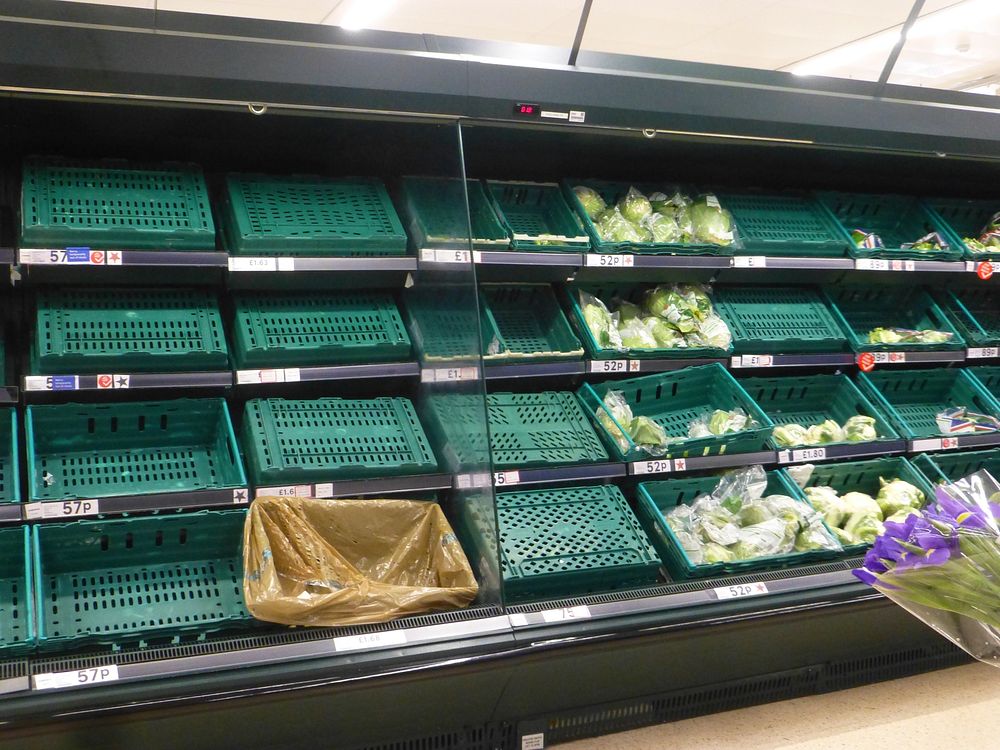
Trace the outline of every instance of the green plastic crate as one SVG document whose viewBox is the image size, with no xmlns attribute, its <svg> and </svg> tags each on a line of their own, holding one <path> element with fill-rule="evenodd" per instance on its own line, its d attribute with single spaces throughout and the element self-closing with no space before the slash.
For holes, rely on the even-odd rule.
<svg viewBox="0 0 1000 750">
<path fill-rule="evenodd" d="M 747 378 L 738 381 L 750 396 L 764 411 L 775 425 L 799 424 L 805 427 L 831 419 L 842 425 L 850 418 L 859 415 L 874 417 L 878 440 L 872 442 L 898 440 L 899 436 L 887 417 L 878 410 L 869 398 L 864 395 L 845 374 L 821 374 L 798 377 Z M 772 437 L 769 444 L 780 451 L 786 447 L 777 444 Z M 846 441 L 826 445 L 853 444 Z M 796 449 L 805 446 L 789 446 Z"/>
<path fill-rule="evenodd" d="M 994 449 L 977 451 L 952 451 L 940 453 L 921 454 L 912 459 L 912 463 L 930 483 L 936 485 L 955 481 L 983 469 L 987 470 L 996 478 L 1000 478 L 1000 451 Z"/>
<path fill-rule="evenodd" d="M 566 304 L 589 358 L 594 359 L 616 359 L 626 355 L 633 358 L 679 359 L 725 357 L 732 351 L 732 346 L 726 349 L 706 347 L 674 348 L 631 348 L 620 351 L 601 347 L 595 338 L 586 321 L 579 300 L 580 291 L 588 293 L 610 305 L 612 299 L 619 299 L 641 305 L 644 293 L 654 286 L 639 284 L 622 284 L 586 285 L 570 284 L 565 287 L 564 296 Z M 718 302 L 713 296 L 713 304 Z"/>
<path fill-rule="evenodd" d="M 468 179 L 464 191 L 461 179 L 434 177 L 403 177 L 401 183 L 402 204 L 411 238 L 417 248 L 436 247 L 468 249 L 470 241 L 469 221 L 471 217 L 471 243 L 473 248 L 483 250 L 503 250 L 509 246 L 510 240 L 480 182 Z M 468 211 L 466 211 L 466 195 L 468 199 Z"/>
<path fill-rule="evenodd" d="M 31 583 L 31 563 L 30 530 L 28 526 L 0 527 L 0 655 L 8 656 L 30 650 L 35 642 L 34 604 Z"/>
<path fill-rule="evenodd" d="M 26 431 L 29 501 L 57 501 L 76 498 L 93 498 L 245 487 L 246 482 L 225 400 L 219 398 L 101 404 L 29 405 L 26 409 Z"/>
<path fill-rule="evenodd" d="M 270 292 L 242 292 L 234 294 L 234 358 L 238 368 L 255 368 L 334 365 L 408 360 L 411 355 L 411 344 L 393 295 L 389 292 L 367 291 L 305 292 Z"/>
<path fill-rule="evenodd" d="M 638 485 L 637 513 L 648 531 L 654 546 L 673 578 L 694 578 L 737 574 L 764 568 L 795 566 L 831 558 L 839 554 L 839 550 L 810 550 L 724 563 L 695 564 L 689 558 L 667 522 L 666 515 L 680 504 L 690 504 L 700 495 L 712 493 L 719 481 L 719 476 L 702 477 L 643 482 Z M 764 496 L 775 494 L 789 496 L 806 504 L 803 494 L 778 471 L 769 471 Z"/>
<path fill-rule="evenodd" d="M 146 372 L 228 370 L 229 359 L 224 330 L 216 296 L 206 291 L 191 289 L 119 289 L 63 288 L 59 289 L 41 289 L 37 292 L 35 337 L 32 344 L 32 372 L 39 374 L 94 374 L 114 372 Z"/>
<path fill-rule="evenodd" d="M 536 362 L 583 358 L 583 347 L 573 332 L 549 284 L 510 285 L 506 284 L 485 284 L 480 287 L 481 306 L 492 336 L 484 342 L 486 363 Z"/>
<path fill-rule="evenodd" d="M 16 408 L 1 408 L 0 413 L 0 425 L 4 425 L 0 432 L 0 503 L 15 503 L 21 501 L 19 446 L 17 412 Z"/>
<path fill-rule="evenodd" d="M 644 532 L 620 490 L 614 486 L 589 486 L 500 493 L 495 496 L 505 597 L 512 601 L 570 596 L 649 585 L 657 582 L 660 563 Z"/>
<path fill-rule="evenodd" d="M 718 286 L 715 291 L 715 302 L 719 312 L 731 328 L 734 353 L 768 353 L 839 352 L 849 349 L 846 336 L 818 290 L 807 286 L 754 286 Z"/>
<path fill-rule="evenodd" d="M 544 183 L 487 181 L 487 190 L 500 221 L 511 239 L 510 245 L 513 250 L 535 250 L 547 252 L 587 252 L 590 246 L 590 239 L 585 233 L 580 221 L 567 204 L 558 185 Z"/>
<path fill-rule="evenodd" d="M 430 473 L 437 470 L 438 464 L 411 402 L 405 398 L 381 398 L 366 400 L 326 398 L 311 400 L 257 399 L 247 401 L 245 408 L 242 437 L 252 483 L 256 486 Z"/>
<path fill-rule="evenodd" d="M 978 253 L 973 251 L 964 243 L 963 238 L 970 237 L 978 239 L 982 230 L 993 216 L 1000 211 L 1000 201 L 951 198 L 933 198 L 924 200 L 925 206 L 944 228 L 948 234 L 949 240 L 962 249 L 967 259 L 974 260 L 1000 260 L 1000 248 L 995 248 L 989 251 Z"/>
<path fill-rule="evenodd" d="M 23 165 L 21 205 L 21 247 L 81 247 L 196 251 L 216 249 L 215 230 L 205 180 L 199 167 L 191 164 L 165 164 L 149 167 L 116 160 L 87 162 L 50 158 L 30 158 Z"/>
<path fill-rule="evenodd" d="M 964 339 L 942 310 L 921 287 L 906 286 L 839 285 L 824 288 L 823 292 L 854 351 L 889 351 L 960 350 L 966 348 Z M 952 333 L 952 337 L 948 342 L 921 344 L 915 343 L 875 344 L 868 341 L 868 334 L 877 327 L 922 330 L 928 329 Z"/>
<path fill-rule="evenodd" d="M 657 192 L 671 193 L 678 188 L 674 186 L 638 183 L 614 182 L 590 179 L 583 180 L 563 180 L 562 185 L 567 202 L 572 206 L 589 236 L 591 244 L 596 252 L 607 253 L 618 253 L 622 252 L 642 254 L 699 255 L 730 256 L 741 247 L 739 233 L 735 234 L 733 243 L 729 245 L 718 245 L 704 242 L 692 243 L 620 242 L 604 240 L 574 192 L 573 187 L 586 186 L 600 194 L 608 206 L 614 206 L 621 197 L 627 194 L 630 187 L 634 187 L 645 195 Z M 681 189 L 684 193 L 693 197 L 700 191 L 687 187 Z M 728 208 L 728 204 L 720 198 L 720 203 L 723 208 Z"/>
<path fill-rule="evenodd" d="M 406 254 L 407 238 L 385 187 L 379 180 L 364 178 L 331 179 L 313 176 L 276 177 L 251 174 L 231 174 L 226 177 L 225 223 L 231 253 L 239 255 L 335 255 L 339 256 L 402 255 Z"/>
<path fill-rule="evenodd" d="M 914 242 L 931 232 L 939 232 L 945 241 L 949 239 L 944 223 L 938 220 L 935 215 L 928 211 L 919 199 L 911 196 L 836 192 L 819 192 L 816 197 L 836 221 L 841 235 L 849 245 L 849 253 L 856 258 L 868 258 L 934 260 L 945 261 L 962 259 L 963 248 L 950 243 L 947 249 L 932 251 L 904 249 L 900 245 Z M 849 233 L 855 229 L 859 229 L 879 235 L 884 243 L 885 248 L 857 248 Z"/>
<path fill-rule="evenodd" d="M 941 290 L 933 295 L 946 315 L 970 347 L 1000 347 L 1000 307 L 997 303 L 997 295 L 995 290 L 983 287 Z"/>
<path fill-rule="evenodd" d="M 450 289 L 444 292 L 439 286 L 417 285 L 403 291 L 403 312 L 415 348 L 425 362 L 431 363 L 464 360 L 472 364 L 490 344 L 496 334 L 486 316 L 478 313 L 475 300 L 470 289 L 467 297 L 459 290 Z"/>
<path fill-rule="evenodd" d="M 485 466 L 490 459 L 485 398 L 480 394 L 441 389 L 428 391 L 420 401 L 420 414 L 433 444 L 439 447 L 443 469 L 453 471 L 467 471 L 470 466 Z"/>
<path fill-rule="evenodd" d="M 830 486 L 840 495 L 853 491 L 861 492 L 876 497 L 880 488 L 879 477 L 889 480 L 897 478 L 914 485 L 924 493 L 926 502 L 934 498 L 934 490 L 924 477 L 905 457 L 887 457 L 862 461 L 822 464 L 816 465 L 805 485 L 807 487 Z M 848 554 L 862 554 L 870 545 L 862 544 L 844 546 L 844 552 Z M 798 486 L 785 468 L 779 470 L 789 486 Z"/>
<path fill-rule="evenodd" d="M 251 620 L 243 601 L 242 545 L 245 510 L 228 510 L 38 525 L 32 531 L 39 647 L 62 647 L 95 642 L 118 646 L 152 638 L 171 639 L 193 631 L 201 634 Z"/>
<path fill-rule="evenodd" d="M 805 193 L 787 192 L 778 193 L 726 191 L 718 195 L 721 203 L 732 213 L 742 245 L 742 252 L 746 254 L 760 253 L 773 256 L 828 257 L 844 257 L 850 245 L 844 238 L 837 224 L 814 198 Z"/>
<path fill-rule="evenodd" d="M 1000 404 L 969 374 L 958 368 L 921 370 L 885 370 L 858 374 L 858 384 L 888 416 L 902 436 L 909 439 L 941 437 L 936 421 L 936 415 L 947 408 L 966 407 L 975 412 L 1000 417 Z"/>
<path fill-rule="evenodd" d="M 608 460 L 608 455 L 580 405 L 570 391 L 537 393 L 492 393 L 487 396 L 487 406 L 492 460 L 495 468 L 500 469 L 594 463 Z"/>
<path fill-rule="evenodd" d="M 983 365 L 965 367 L 965 372 L 973 376 L 980 385 L 995 399 L 1000 403 L 1000 366 L 994 365 L 991 366 Z"/>
<path fill-rule="evenodd" d="M 599 413 L 604 412 L 620 431 L 624 431 L 602 403 L 609 390 L 622 392 L 635 417 L 646 416 L 663 426 L 668 436 L 684 438 L 670 445 L 663 456 L 668 458 L 705 456 L 766 450 L 773 427 L 772 421 L 723 366 L 715 363 L 671 372 L 592 385 L 585 382 L 576 393 L 593 419 L 613 457 L 628 461 L 649 459 L 650 455 L 636 446 L 625 432 L 629 449 L 624 452 L 598 419 Z M 702 438 L 686 438 L 691 422 L 718 409 L 730 410 L 740 408 L 757 424 L 749 429 L 725 435 Z"/>
</svg>

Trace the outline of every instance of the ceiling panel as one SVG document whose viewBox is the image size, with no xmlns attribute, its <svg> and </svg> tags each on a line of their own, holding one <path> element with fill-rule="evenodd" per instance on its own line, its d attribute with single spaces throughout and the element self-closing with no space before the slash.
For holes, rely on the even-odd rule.
<svg viewBox="0 0 1000 750">
<path fill-rule="evenodd" d="M 156 8 L 160 10 L 211 14 L 241 17 L 309 23 L 319 23 L 330 11 L 337 0 L 157 0 Z"/>
</svg>

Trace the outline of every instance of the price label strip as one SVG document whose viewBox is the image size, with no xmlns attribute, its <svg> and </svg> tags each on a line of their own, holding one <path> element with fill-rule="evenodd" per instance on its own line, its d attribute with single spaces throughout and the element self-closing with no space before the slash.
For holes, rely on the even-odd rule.
<svg viewBox="0 0 1000 750">
<path fill-rule="evenodd" d="M 766 268 L 766 256 L 737 256 L 733 258 L 733 267 L 738 268 Z"/>
<path fill-rule="evenodd" d="M 69 247 L 61 249 L 23 249 L 19 251 L 19 262 L 23 264 L 46 265 L 121 265 L 121 251 L 111 251 L 95 250 L 88 247 Z"/>
<path fill-rule="evenodd" d="M 119 680 L 118 666 L 113 664 L 72 671 L 39 674 L 32 677 L 34 690 L 46 690 L 83 686 Z"/>
<path fill-rule="evenodd" d="M 732 358 L 731 367 L 736 368 L 761 367 L 771 367 L 774 363 L 774 359 L 773 355 L 737 355 Z"/>
<path fill-rule="evenodd" d="M 513 486 L 519 484 L 521 480 L 519 471 L 494 472 L 493 476 L 494 486 L 499 487 Z"/>
<path fill-rule="evenodd" d="M 421 370 L 421 382 L 425 383 L 438 382 L 450 382 L 474 380 L 478 378 L 478 368 L 474 367 L 462 367 L 458 368 L 443 368 L 425 369 Z"/>
<path fill-rule="evenodd" d="M 741 598 L 753 596 L 765 595 L 769 593 L 766 584 L 762 582 L 756 582 L 748 584 L 736 584 L 728 586 L 716 587 L 714 591 L 718 600 L 724 600 Z"/>
<path fill-rule="evenodd" d="M 920 452 L 955 449 L 959 447 L 959 439 L 956 437 L 947 437 L 943 438 L 919 439 L 911 441 L 911 450 L 915 452 Z"/>
<path fill-rule="evenodd" d="M 652 459 L 645 461 L 639 461 L 633 462 L 629 465 L 630 473 L 636 475 L 666 473 L 686 470 L 686 459 Z"/>
<path fill-rule="evenodd" d="M 338 637 L 334 638 L 334 647 L 337 652 L 346 652 L 364 650 L 369 650 L 406 644 L 407 638 L 405 631 L 395 629 L 395 631 Z"/>
<path fill-rule="evenodd" d="M 290 485 L 288 486 L 262 487 L 255 489 L 255 497 L 262 497 L 266 496 L 271 497 L 294 497 L 311 498 L 315 496 L 313 491 L 319 486 L 309 485 Z"/>
<path fill-rule="evenodd" d="M 968 348 L 966 355 L 967 359 L 974 359 L 995 358 L 1000 356 L 1000 349 L 997 347 L 980 347 L 978 348 Z"/>
<path fill-rule="evenodd" d="M 96 515 L 100 513 L 100 501 L 96 499 L 79 499 L 75 500 L 42 502 L 29 503 L 25 505 L 25 517 L 29 520 L 61 518 L 70 518 Z"/>
<path fill-rule="evenodd" d="M 299 382 L 301 379 L 301 372 L 300 368 L 286 368 L 282 369 L 246 370 L 237 370 L 237 384 L 242 385 L 293 382 Z"/>
<path fill-rule="evenodd" d="M 588 606 L 581 605 L 574 607 L 546 610 L 541 613 L 543 621 L 546 623 L 565 622 L 563 621 L 588 619 L 592 616 Z"/>
<path fill-rule="evenodd" d="M 295 258 L 289 257 L 228 257 L 228 271 L 233 272 L 284 272 L 295 271 Z"/>
<path fill-rule="evenodd" d="M 594 373 L 641 372 L 641 360 L 591 360 L 589 366 L 589 372 Z"/>
<path fill-rule="evenodd" d="M 468 250 L 454 250 L 425 248 L 420 251 L 420 260 L 424 262 L 458 264 L 470 264 L 474 261 L 473 253 Z"/>
<path fill-rule="evenodd" d="M 635 256 L 628 254 L 589 253 L 585 255 L 585 267 L 634 267 L 635 263 Z"/>
</svg>

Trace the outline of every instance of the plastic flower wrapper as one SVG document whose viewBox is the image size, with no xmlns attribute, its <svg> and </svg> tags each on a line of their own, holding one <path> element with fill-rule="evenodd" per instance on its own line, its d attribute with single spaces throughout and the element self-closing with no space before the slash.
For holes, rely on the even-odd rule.
<svg viewBox="0 0 1000 750">
<path fill-rule="evenodd" d="M 734 240 L 733 222 L 731 214 L 720 205 L 717 197 L 713 194 L 707 194 L 698 197 L 691 205 L 688 211 L 693 227 L 693 234 L 698 241 L 719 245 L 730 245 Z"/>
<path fill-rule="evenodd" d="M 849 442 L 864 442 L 873 441 L 878 439 L 878 433 L 875 426 L 876 422 L 875 418 L 863 415 L 857 415 L 848 419 L 843 425 L 844 433 L 844 439 Z"/>
<path fill-rule="evenodd" d="M 653 241 L 659 243 L 676 243 L 681 241 L 682 237 L 682 231 L 676 219 L 672 216 L 665 215 L 654 211 L 642 220 L 641 225 L 650 231 Z"/>
<path fill-rule="evenodd" d="M 880 477 L 880 489 L 878 494 L 875 498 L 884 518 L 888 519 L 901 511 L 921 508 L 925 503 L 926 499 L 923 492 L 919 488 L 901 479 L 894 479 L 890 481 Z"/>
<path fill-rule="evenodd" d="M 580 306 L 586 323 L 600 348 L 622 350 L 621 337 L 617 329 L 615 318 L 601 300 L 591 294 L 581 291 L 579 295 Z"/>
<path fill-rule="evenodd" d="M 599 216 L 596 225 L 599 234 L 603 240 L 611 242 L 638 242 L 643 241 L 643 235 L 636 226 L 629 222 L 622 214 L 618 207 L 614 207 L 607 210 Z"/>
<path fill-rule="evenodd" d="M 742 431 L 756 426 L 756 422 L 749 417 L 742 409 L 737 407 L 731 411 L 719 410 L 698 417 L 689 424 L 688 438 L 699 438 L 723 435 Z"/>
<path fill-rule="evenodd" d="M 820 445 L 839 442 L 843 442 L 845 438 L 845 433 L 843 428 L 834 420 L 828 419 L 817 425 L 810 426 L 807 431 L 807 444 L 814 445 Z"/>
<path fill-rule="evenodd" d="M 618 327 L 622 346 L 628 349 L 653 349 L 659 347 L 656 339 L 644 321 L 639 318 L 633 318 L 625 324 Z"/>
<path fill-rule="evenodd" d="M 884 248 L 884 243 L 880 236 L 872 232 L 869 232 L 863 229 L 853 229 L 850 234 L 852 240 L 857 248 L 862 249 L 869 249 Z"/>
<path fill-rule="evenodd" d="M 951 484 L 937 487 L 934 500 L 921 515 L 910 514 L 903 523 L 889 522 L 865 558 L 864 567 L 854 571 L 859 579 L 875 588 L 979 660 L 1000 667 L 1000 528 L 996 522 L 1000 510 L 1000 484 L 986 471 L 979 471 Z"/>
<path fill-rule="evenodd" d="M 605 396 L 603 402 L 605 408 L 597 409 L 597 419 L 616 443 L 623 453 L 627 453 L 630 449 L 629 440 L 624 430 L 633 422 L 633 414 L 621 391 L 609 391 Z"/>
<path fill-rule="evenodd" d="M 606 210 L 606 203 L 599 193 L 591 188 L 584 186 L 575 186 L 573 191 L 590 219 L 594 220 L 603 212 Z"/>
<path fill-rule="evenodd" d="M 807 444 L 807 429 L 801 425 L 793 423 L 775 427 L 772 434 L 774 440 L 779 446 L 788 447 Z"/>
</svg>

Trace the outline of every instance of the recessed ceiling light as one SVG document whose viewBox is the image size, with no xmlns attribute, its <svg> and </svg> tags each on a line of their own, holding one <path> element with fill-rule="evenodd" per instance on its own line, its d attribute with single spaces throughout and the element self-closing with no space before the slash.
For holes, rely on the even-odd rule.
<svg viewBox="0 0 1000 750">
<path fill-rule="evenodd" d="M 387 15 L 395 4 L 395 0 L 351 0 L 347 10 L 339 23 L 340 27 L 349 30 L 361 30 L 370 28 L 373 22 Z"/>
</svg>

